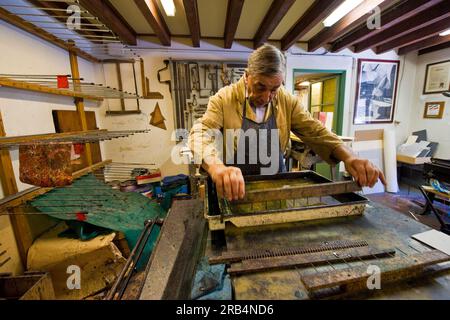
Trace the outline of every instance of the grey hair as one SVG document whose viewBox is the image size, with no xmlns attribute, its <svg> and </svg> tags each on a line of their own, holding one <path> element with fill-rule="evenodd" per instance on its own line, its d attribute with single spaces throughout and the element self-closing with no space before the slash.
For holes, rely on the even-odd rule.
<svg viewBox="0 0 450 320">
<path fill-rule="evenodd" d="M 281 74 L 284 79 L 286 72 L 286 58 L 280 50 L 274 46 L 269 44 L 264 44 L 253 52 L 250 56 L 248 60 L 248 73 L 251 75 L 259 75 L 272 76 Z"/>
</svg>

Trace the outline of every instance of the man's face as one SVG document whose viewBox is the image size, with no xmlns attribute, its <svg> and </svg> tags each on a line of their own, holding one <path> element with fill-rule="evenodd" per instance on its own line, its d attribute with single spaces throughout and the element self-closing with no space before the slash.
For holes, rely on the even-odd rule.
<svg viewBox="0 0 450 320">
<path fill-rule="evenodd" d="M 283 79 L 282 75 L 280 74 L 273 76 L 257 75 L 253 75 L 247 74 L 247 87 L 249 100 L 252 106 L 257 107 L 262 107 L 266 105 L 273 99 L 281 85 L 282 85 Z"/>
</svg>

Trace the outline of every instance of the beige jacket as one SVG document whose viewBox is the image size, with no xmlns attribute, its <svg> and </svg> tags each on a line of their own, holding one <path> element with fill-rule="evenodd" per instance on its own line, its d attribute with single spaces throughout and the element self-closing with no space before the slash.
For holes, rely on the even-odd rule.
<svg viewBox="0 0 450 320">
<path fill-rule="evenodd" d="M 276 122 L 279 132 L 280 144 L 281 150 L 285 151 L 290 139 L 290 130 L 296 135 L 326 162 L 331 163 L 337 162 L 331 156 L 334 149 L 344 143 L 336 135 L 325 128 L 320 121 L 312 118 L 309 112 L 302 107 L 299 99 L 291 94 L 282 86 L 277 93 L 265 116 L 267 121 L 275 107 Z M 236 83 L 230 85 L 219 90 L 216 95 L 210 98 L 205 114 L 193 126 L 189 135 L 188 144 L 198 161 L 204 159 L 209 156 L 213 156 L 217 159 L 220 155 L 214 147 L 205 148 L 211 141 L 211 135 L 207 129 L 216 129 L 220 130 L 231 129 L 240 129 L 242 124 L 242 117 L 243 111 L 242 106 L 245 99 L 245 88 L 244 79 L 242 78 Z M 248 103 L 246 103 L 246 115 L 248 119 L 255 121 L 256 117 L 255 113 Z M 227 144 L 225 133 L 223 147 Z M 234 145 L 236 150 L 237 144 L 235 140 Z"/>
</svg>

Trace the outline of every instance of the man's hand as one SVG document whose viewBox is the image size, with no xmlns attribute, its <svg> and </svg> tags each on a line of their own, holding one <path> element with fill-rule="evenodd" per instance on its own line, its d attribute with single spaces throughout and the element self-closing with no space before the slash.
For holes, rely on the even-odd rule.
<svg viewBox="0 0 450 320">
<path fill-rule="evenodd" d="M 241 171 L 238 167 L 226 166 L 222 164 L 209 165 L 207 170 L 216 186 L 217 191 L 219 198 L 225 198 L 230 201 L 235 200 L 242 199 L 245 194 L 245 185 L 243 176 Z"/>
<path fill-rule="evenodd" d="M 344 162 L 346 170 L 353 176 L 355 180 L 361 187 L 368 186 L 372 188 L 376 183 L 380 179 L 383 184 L 386 185 L 385 177 L 382 171 L 375 166 L 367 159 L 362 159 L 354 157 L 348 157 Z"/>
</svg>

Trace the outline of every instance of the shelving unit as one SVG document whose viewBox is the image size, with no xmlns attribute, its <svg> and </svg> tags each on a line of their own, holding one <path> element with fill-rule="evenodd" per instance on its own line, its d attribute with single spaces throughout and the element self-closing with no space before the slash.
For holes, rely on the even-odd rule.
<svg viewBox="0 0 450 320">
<path fill-rule="evenodd" d="M 0 137 L 0 149 L 4 149 L 18 147 L 22 145 L 47 144 L 52 143 L 91 143 L 125 137 L 139 133 L 146 133 L 150 131 L 150 129 L 146 130 L 134 130 L 116 131 L 98 130 L 64 133 L 57 133 L 34 135 L 7 137 Z"/>
<path fill-rule="evenodd" d="M 58 88 L 56 81 L 34 77 L 32 79 L 22 80 L 25 78 L 21 75 L 8 75 L 8 78 L 0 74 L 0 86 L 37 92 L 84 99 L 90 100 L 101 101 L 105 99 L 139 99 L 144 98 L 135 94 L 113 88 L 99 84 L 91 83 L 69 83 L 69 88 L 66 89 Z"/>
</svg>

